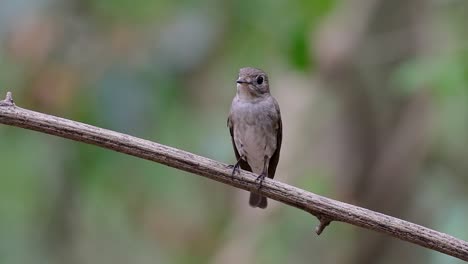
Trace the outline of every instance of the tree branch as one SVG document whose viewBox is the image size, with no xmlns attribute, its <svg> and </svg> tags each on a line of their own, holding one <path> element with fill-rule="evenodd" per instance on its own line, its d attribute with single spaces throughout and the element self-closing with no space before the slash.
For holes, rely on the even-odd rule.
<svg viewBox="0 0 468 264">
<path fill-rule="evenodd" d="M 312 214 L 318 218 L 320 223 L 316 230 L 319 235 L 331 221 L 344 222 L 364 228 L 387 234 L 394 237 L 468 261 L 468 242 L 456 238 L 434 230 L 370 210 L 320 196 L 281 182 L 266 178 L 260 190 L 257 190 L 256 175 L 242 170 L 240 175 L 231 176 L 231 169 L 225 164 L 184 151 L 132 136 L 61 118 L 32 111 L 18 107 L 14 104 L 10 92 L 6 99 L 0 102 L 0 123 L 37 131 L 94 145 L 166 165 L 181 170 L 192 173 L 248 191 L 258 192 L 264 196 L 303 210 Z"/>
</svg>

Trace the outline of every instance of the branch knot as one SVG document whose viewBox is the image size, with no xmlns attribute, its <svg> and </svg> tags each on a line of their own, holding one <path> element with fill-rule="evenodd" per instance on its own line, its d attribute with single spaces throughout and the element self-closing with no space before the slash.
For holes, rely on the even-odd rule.
<svg viewBox="0 0 468 264">
<path fill-rule="evenodd" d="M 0 106 L 15 106 L 12 96 L 12 94 L 9 90 L 6 95 L 6 98 L 5 99 L 0 101 Z"/>
</svg>

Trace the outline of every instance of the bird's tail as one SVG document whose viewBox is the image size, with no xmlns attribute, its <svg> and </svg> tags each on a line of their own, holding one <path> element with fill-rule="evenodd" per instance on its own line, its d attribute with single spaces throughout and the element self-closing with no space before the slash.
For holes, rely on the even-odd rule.
<svg viewBox="0 0 468 264">
<path fill-rule="evenodd" d="M 265 209 L 267 206 L 267 198 L 258 194 L 254 193 L 250 193 L 250 197 L 249 202 L 250 206 L 255 207 L 253 208 L 257 207 L 263 209 Z"/>
</svg>

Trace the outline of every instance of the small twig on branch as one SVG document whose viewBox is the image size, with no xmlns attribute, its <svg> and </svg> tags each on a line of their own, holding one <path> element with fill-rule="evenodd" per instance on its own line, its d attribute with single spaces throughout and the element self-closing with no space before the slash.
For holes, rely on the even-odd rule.
<svg viewBox="0 0 468 264">
<path fill-rule="evenodd" d="M 11 92 L 7 92 L 5 100 L 1 100 L 0 102 L 0 106 L 13 106 L 15 105 L 13 100 L 12 98 L 12 94 Z"/>
<path fill-rule="evenodd" d="M 320 223 L 316 230 L 319 235 L 331 221 L 345 222 L 353 225 L 372 230 L 431 249 L 468 261 L 468 242 L 464 241 L 443 233 L 415 224 L 363 208 L 320 196 L 281 182 L 266 178 L 261 189 L 257 190 L 256 175 L 245 171 L 231 177 L 231 169 L 225 164 L 181 150 L 124 134 L 69 120 L 28 110 L 15 106 L 9 93 L 5 101 L 0 101 L 0 123 L 37 131 L 94 145 L 163 164 L 171 167 L 215 180 L 245 190 L 259 193 L 264 196 L 303 210 L 312 214 L 319 218 Z"/>
<path fill-rule="evenodd" d="M 317 217 L 319 220 L 319 224 L 316 228 L 316 234 L 319 235 L 323 232 L 323 231 L 331 222 L 331 220 L 323 216 L 317 216 Z"/>
</svg>

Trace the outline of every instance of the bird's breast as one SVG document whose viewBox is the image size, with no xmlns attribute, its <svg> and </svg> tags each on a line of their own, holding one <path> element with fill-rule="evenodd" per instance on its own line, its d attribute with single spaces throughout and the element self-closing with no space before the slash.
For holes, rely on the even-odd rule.
<svg viewBox="0 0 468 264">
<path fill-rule="evenodd" d="M 263 168 L 265 154 L 269 158 L 271 157 L 276 149 L 277 139 L 277 131 L 278 121 L 272 113 L 271 107 L 275 110 L 274 105 L 270 106 L 261 102 L 253 103 L 240 103 L 233 103 L 233 108 L 231 113 L 231 117 L 234 124 L 234 139 L 236 147 L 241 155 L 245 157 L 255 173 L 261 173 Z"/>
</svg>

